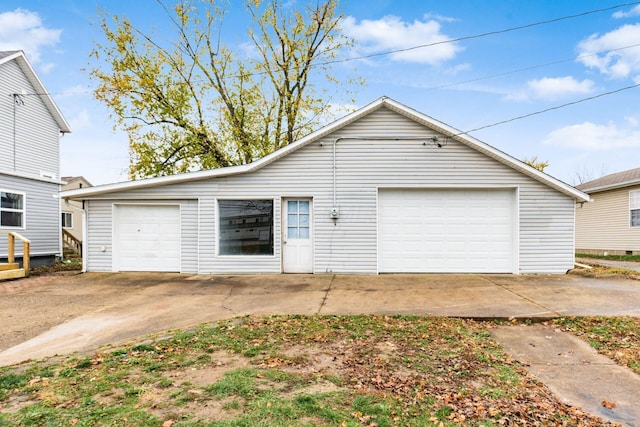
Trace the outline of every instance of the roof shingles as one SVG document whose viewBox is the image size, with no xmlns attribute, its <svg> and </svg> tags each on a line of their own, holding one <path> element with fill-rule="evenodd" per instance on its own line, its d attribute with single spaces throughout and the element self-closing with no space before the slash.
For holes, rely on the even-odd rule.
<svg viewBox="0 0 640 427">
<path fill-rule="evenodd" d="M 576 186 L 576 188 L 587 193 L 601 191 L 633 185 L 640 184 L 640 168 L 632 169 L 607 175 L 599 178 Z"/>
</svg>

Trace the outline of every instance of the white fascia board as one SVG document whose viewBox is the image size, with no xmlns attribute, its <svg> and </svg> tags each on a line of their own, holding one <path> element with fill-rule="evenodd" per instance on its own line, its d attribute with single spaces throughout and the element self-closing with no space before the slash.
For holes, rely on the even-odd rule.
<svg viewBox="0 0 640 427">
<path fill-rule="evenodd" d="M 590 201 L 590 196 L 584 192 L 577 189 L 532 167 L 521 161 L 467 134 L 464 134 L 458 130 L 431 117 L 410 108 L 391 99 L 385 99 L 383 102 L 394 110 L 458 141 L 508 166 L 533 178 L 540 182 L 576 199 L 577 201 L 582 202 Z"/>
</svg>

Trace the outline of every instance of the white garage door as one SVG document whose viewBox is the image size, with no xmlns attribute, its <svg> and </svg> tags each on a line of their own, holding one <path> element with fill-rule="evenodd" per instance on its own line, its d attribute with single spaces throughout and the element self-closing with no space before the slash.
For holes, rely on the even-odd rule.
<svg viewBox="0 0 640 427">
<path fill-rule="evenodd" d="M 514 232 L 516 223 L 515 214 L 515 193 L 513 189 L 444 190 L 381 189 L 379 193 L 378 210 L 379 256 L 378 263 L 380 272 L 404 272 L 408 273 L 429 272 L 477 272 L 516 273 L 515 262 Z"/>
<path fill-rule="evenodd" d="M 114 271 L 147 271 L 180 272 L 180 210 L 178 205 L 116 205 L 115 210 L 114 263 Z"/>
</svg>

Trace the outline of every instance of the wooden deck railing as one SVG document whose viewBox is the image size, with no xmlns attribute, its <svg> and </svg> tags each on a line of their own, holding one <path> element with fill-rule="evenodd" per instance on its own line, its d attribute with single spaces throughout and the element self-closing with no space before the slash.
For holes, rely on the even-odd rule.
<svg viewBox="0 0 640 427">
<path fill-rule="evenodd" d="M 7 247 L 8 251 L 8 255 L 7 256 L 9 265 L 15 264 L 15 242 L 16 238 L 22 241 L 23 245 L 23 264 L 24 276 L 29 276 L 30 268 L 30 241 L 19 234 L 15 232 L 11 232 L 3 231 L 2 234 L 7 234 L 8 238 L 8 243 Z"/>
<path fill-rule="evenodd" d="M 82 256 L 82 242 L 65 229 L 62 229 L 62 233 L 63 247 L 72 249 L 74 251 L 79 255 L 77 256 Z"/>
</svg>

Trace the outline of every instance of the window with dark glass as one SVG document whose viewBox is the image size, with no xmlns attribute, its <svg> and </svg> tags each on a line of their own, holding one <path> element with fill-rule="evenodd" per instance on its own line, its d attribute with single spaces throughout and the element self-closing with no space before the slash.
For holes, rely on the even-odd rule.
<svg viewBox="0 0 640 427">
<path fill-rule="evenodd" d="M 629 192 L 630 221 L 630 227 L 640 227 L 640 190 L 638 190 Z"/>
<path fill-rule="evenodd" d="M 73 217 L 72 213 L 66 212 L 62 212 L 61 217 L 62 227 L 65 228 L 73 228 Z"/>
<path fill-rule="evenodd" d="M 274 255 L 273 242 L 273 200 L 218 200 L 219 212 L 219 255 Z"/>
<path fill-rule="evenodd" d="M 24 227 L 24 195 L 19 193 L 15 193 L 0 191 L 0 227 Z"/>
</svg>

